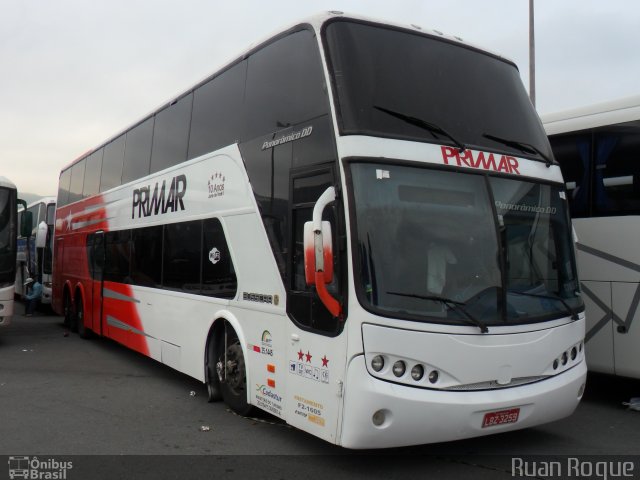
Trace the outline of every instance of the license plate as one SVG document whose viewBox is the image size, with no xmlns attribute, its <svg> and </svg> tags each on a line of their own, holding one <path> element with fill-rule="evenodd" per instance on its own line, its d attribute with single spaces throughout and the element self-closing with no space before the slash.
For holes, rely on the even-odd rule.
<svg viewBox="0 0 640 480">
<path fill-rule="evenodd" d="M 482 427 L 483 428 L 507 424 L 515 423 L 518 421 L 520 410 L 520 408 L 514 408 L 510 409 L 504 410 L 499 411 L 486 413 L 483 420 Z"/>
</svg>

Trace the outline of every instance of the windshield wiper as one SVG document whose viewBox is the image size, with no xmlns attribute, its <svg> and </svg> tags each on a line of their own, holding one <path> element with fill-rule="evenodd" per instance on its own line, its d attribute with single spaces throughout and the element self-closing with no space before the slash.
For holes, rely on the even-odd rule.
<svg viewBox="0 0 640 480">
<path fill-rule="evenodd" d="M 434 133 L 444 136 L 450 139 L 459 150 L 460 154 L 468 148 L 461 142 L 449 133 L 439 126 L 428 122 L 419 118 L 408 115 L 378 106 L 374 106 L 374 108 L 396 118 L 405 121 L 405 122 L 428 131 L 433 134 Z"/>
<path fill-rule="evenodd" d="M 467 304 L 441 296 L 435 295 L 428 295 L 414 294 L 395 292 L 388 291 L 387 294 L 434 301 L 438 301 L 452 309 L 459 311 L 469 320 L 467 322 L 481 329 L 481 333 L 488 333 L 489 331 L 487 326 L 482 322 L 470 314 L 464 307 Z"/>
<path fill-rule="evenodd" d="M 552 295 L 536 294 L 532 293 L 515 291 L 509 290 L 508 293 L 524 296 L 554 300 L 559 301 L 564 306 L 566 310 L 570 315 L 572 320 L 578 320 L 579 316 L 577 312 L 574 311 L 571 307 L 565 300 L 558 296 Z"/>
<path fill-rule="evenodd" d="M 511 140 L 495 136 L 488 134 L 482 134 L 483 137 L 510 147 L 518 149 L 523 152 L 530 154 L 537 154 L 543 158 L 547 167 L 552 166 L 555 162 L 534 145 L 519 141 L 515 140 Z"/>
</svg>

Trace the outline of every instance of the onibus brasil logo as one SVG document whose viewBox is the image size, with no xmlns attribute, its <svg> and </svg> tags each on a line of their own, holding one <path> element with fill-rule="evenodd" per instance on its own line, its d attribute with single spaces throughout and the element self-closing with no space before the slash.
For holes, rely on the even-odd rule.
<svg viewBox="0 0 640 480">
<path fill-rule="evenodd" d="M 9 477 L 11 480 L 16 479 L 53 480 L 67 480 L 67 471 L 73 468 L 72 462 L 68 461 L 60 461 L 52 458 L 40 459 L 38 457 L 20 456 L 10 456 L 8 461 Z"/>
</svg>

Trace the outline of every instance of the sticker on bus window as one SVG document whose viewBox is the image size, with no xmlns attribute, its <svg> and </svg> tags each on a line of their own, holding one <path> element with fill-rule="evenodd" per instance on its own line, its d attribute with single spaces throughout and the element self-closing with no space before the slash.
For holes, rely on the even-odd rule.
<svg viewBox="0 0 640 480">
<path fill-rule="evenodd" d="M 389 179 L 390 177 L 390 173 L 388 170 L 376 169 L 376 177 L 378 180 L 385 179 Z"/>
<path fill-rule="evenodd" d="M 215 247 L 209 252 L 209 259 L 211 263 L 215 265 L 216 264 L 221 260 L 221 254 L 219 250 Z"/>
<path fill-rule="evenodd" d="M 566 200 L 566 195 L 564 191 L 560 191 L 559 193 L 559 197 L 564 200 Z"/>
</svg>

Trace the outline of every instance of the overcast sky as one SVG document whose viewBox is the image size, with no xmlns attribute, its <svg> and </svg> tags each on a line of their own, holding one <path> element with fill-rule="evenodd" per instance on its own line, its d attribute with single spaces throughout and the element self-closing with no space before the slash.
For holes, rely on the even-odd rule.
<svg viewBox="0 0 640 480">
<path fill-rule="evenodd" d="M 524 84 L 528 87 L 528 0 L 124 0 L 0 0 L 0 174 L 14 180 L 20 191 L 55 196 L 61 168 L 219 68 L 256 41 L 307 16 L 323 10 L 340 10 L 440 30 L 513 59 L 519 67 Z M 636 0 L 535 0 L 537 110 L 542 114 L 638 94 L 640 87 L 640 2 Z"/>
</svg>

